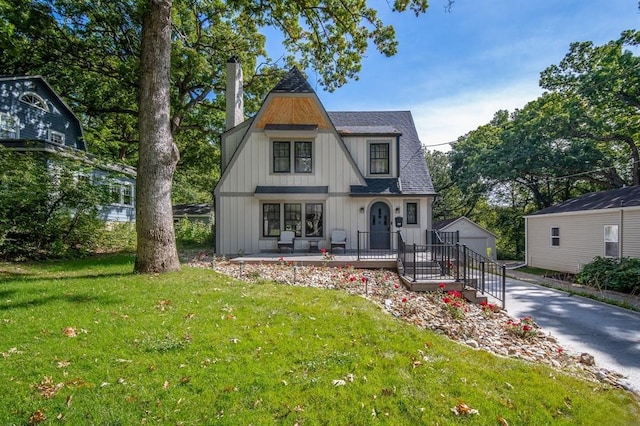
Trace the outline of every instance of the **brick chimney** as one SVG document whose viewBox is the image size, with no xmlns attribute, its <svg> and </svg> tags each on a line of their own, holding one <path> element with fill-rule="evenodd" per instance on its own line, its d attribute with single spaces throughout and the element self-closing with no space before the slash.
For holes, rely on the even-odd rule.
<svg viewBox="0 0 640 426">
<path fill-rule="evenodd" d="M 226 62 L 226 131 L 238 125 L 244 121 L 243 100 L 243 77 L 241 65 L 238 60 L 237 57 L 233 56 Z"/>
</svg>

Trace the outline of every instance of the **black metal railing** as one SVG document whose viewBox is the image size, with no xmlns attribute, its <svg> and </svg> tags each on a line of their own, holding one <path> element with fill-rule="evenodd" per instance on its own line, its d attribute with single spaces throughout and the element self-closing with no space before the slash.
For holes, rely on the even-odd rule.
<svg viewBox="0 0 640 426">
<path fill-rule="evenodd" d="M 427 231 L 427 238 L 428 244 L 423 245 L 406 243 L 400 231 L 390 232 L 373 232 L 357 231 L 357 259 L 397 259 L 399 273 L 413 282 L 436 280 L 454 280 L 463 283 L 466 288 L 472 288 L 483 295 L 488 295 L 500 301 L 504 309 L 505 301 L 506 272 L 505 267 L 475 252 L 464 245 L 459 244 L 459 236 L 457 232 L 433 232 Z"/>
<path fill-rule="evenodd" d="M 474 289 L 482 295 L 487 294 L 501 302 L 503 309 L 505 304 L 505 295 L 506 273 L 505 267 L 475 252 L 464 245 L 447 243 L 446 240 L 437 239 L 438 242 L 424 245 L 412 244 L 407 244 L 399 232 L 397 238 L 399 273 L 413 282 L 435 280 L 454 280 L 464 283 L 465 287 Z"/>
<path fill-rule="evenodd" d="M 387 259 L 396 257 L 398 252 L 398 239 L 399 231 L 389 232 L 375 232 L 357 231 L 357 256 L 358 260 L 365 259 Z"/>
</svg>

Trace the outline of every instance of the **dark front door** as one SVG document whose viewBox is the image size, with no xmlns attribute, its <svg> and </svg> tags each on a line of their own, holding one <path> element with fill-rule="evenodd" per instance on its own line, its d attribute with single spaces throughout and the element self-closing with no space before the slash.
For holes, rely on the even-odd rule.
<svg viewBox="0 0 640 426">
<path fill-rule="evenodd" d="M 388 206 L 382 202 L 377 202 L 372 205 L 370 212 L 370 249 L 390 249 L 390 211 Z"/>
</svg>

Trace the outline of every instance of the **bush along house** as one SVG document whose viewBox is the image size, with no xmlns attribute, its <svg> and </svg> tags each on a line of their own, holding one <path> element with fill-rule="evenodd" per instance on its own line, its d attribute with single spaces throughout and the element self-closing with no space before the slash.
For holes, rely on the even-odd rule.
<svg viewBox="0 0 640 426">
<path fill-rule="evenodd" d="M 83 165 L 83 170 L 89 170 L 77 178 L 89 179 L 97 184 L 109 185 L 111 200 L 110 204 L 101 207 L 101 218 L 108 222 L 135 222 L 135 182 L 136 172 L 134 168 L 126 166 L 101 162 L 89 155 L 83 136 L 83 130 L 79 120 L 63 100 L 51 87 L 44 78 L 37 76 L 22 76 L 18 77 L 0 77 L 0 145 L 6 149 L 27 153 L 37 152 L 46 154 L 47 165 L 54 180 L 57 160 L 64 158 L 76 160 Z"/>
<path fill-rule="evenodd" d="M 426 230 L 431 227 L 432 209 L 435 193 L 410 111 L 373 111 L 327 112 L 315 92 L 300 71 L 294 68 L 273 88 L 254 117 L 245 120 L 243 114 L 242 75 L 240 64 L 232 58 L 227 64 L 227 130 L 221 137 L 221 177 L 214 191 L 216 226 L 216 250 L 218 254 L 233 255 L 276 251 L 282 231 L 293 231 L 293 250 L 331 249 L 331 233 L 345 231 L 347 239 L 343 249 L 350 251 L 360 248 L 394 250 L 396 231 L 401 231 L 406 243 L 426 244 Z"/>
</svg>

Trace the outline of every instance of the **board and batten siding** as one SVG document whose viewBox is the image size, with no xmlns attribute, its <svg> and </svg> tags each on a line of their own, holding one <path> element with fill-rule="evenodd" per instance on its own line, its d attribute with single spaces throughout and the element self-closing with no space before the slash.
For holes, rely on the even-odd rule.
<svg viewBox="0 0 640 426">
<path fill-rule="evenodd" d="M 324 235 L 319 242 L 319 248 L 330 249 L 330 237 L 333 230 L 347 230 L 347 250 L 355 250 L 357 246 L 358 231 L 369 231 L 368 219 L 370 208 L 375 202 L 383 201 L 390 206 L 392 224 L 391 231 L 401 231 L 407 244 L 426 244 L 426 229 L 431 227 L 431 208 L 432 198 L 428 197 L 415 198 L 351 197 L 347 194 L 330 194 L 326 200 L 306 199 L 302 202 L 322 202 L 324 206 Z M 263 237 L 260 224 L 262 220 L 261 200 L 252 195 L 230 194 L 220 196 L 222 208 L 217 211 L 216 220 L 226 224 L 220 231 L 219 245 L 216 249 L 219 254 L 230 255 L 277 251 L 277 238 Z M 404 215 L 403 207 L 406 201 L 419 202 L 419 226 L 411 227 L 404 226 L 400 228 L 396 227 L 393 218 Z M 296 238 L 295 250 L 306 250 L 310 247 L 306 238 Z M 294 195 L 289 195 L 285 198 L 273 200 L 275 202 L 301 202 Z M 400 214 L 395 213 L 395 208 L 400 208 Z M 364 207 L 364 212 L 359 211 Z"/>
<path fill-rule="evenodd" d="M 604 238 L 604 225 L 618 225 L 620 241 L 624 256 L 640 257 L 640 209 L 636 208 L 613 209 L 532 216 L 526 217 L 527 261 L 528 266 L 572 273 L 580 272 L 582 266 L 590 262 L 596 257 L 605 255 Z M 560 245 L 556 247 L 551 245 L 551 227 L 559 227 Z"/>
<path fill-rule="evenodd" d="M 319 132 L 313 142 L 313 173 L 272 173 L 271 168 L 272 157 L 271 146 L 271 139 L 261 132 L 254 132 L 235 160 L 235 165 L 229 169 L 228 174 L 218 191 L 222 194 L 229 193 L 254 193 L 257 185 L 272 186 L 329 186 L 329 192 L 336 193 L 348 193 L 351 185 L 361 184 L 359 177 L 335 137 L 334 133 L 326 132 Z"/>
<path fill-rule="evenodd" d="M 358 167 L 362 171 L 363 175 L 374 177 L 377 175 L 369 175 L 369 147 L 371 143 L 389 143 L 389 152 L 390 156 L 389 161 L 389 176 L 398 176 L 397 165 L 398 161 L 397 160 L 397 138 L 390 136 L 352 137 L 343 137 L 343 139 L 347 148 Z"/>
</svg>

